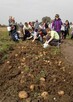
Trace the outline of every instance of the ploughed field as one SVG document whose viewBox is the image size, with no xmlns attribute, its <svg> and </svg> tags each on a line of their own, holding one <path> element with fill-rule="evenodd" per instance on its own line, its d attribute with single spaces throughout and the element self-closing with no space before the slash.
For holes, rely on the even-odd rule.
<svg viewBox="0 0 73 102">
<path fill-rule="evenodd" d="M 61 52 L 62 49 L 59 49 L 55 47 L 51 47 L 44 49 L 43 48 L 41 43 L 37 41 L 36 40 L 33 44 L 31 40 L 26 40 L 28 41 L 21 41 L 18 43 L 13 44 L 15 45 L 9 46 L 10 48 L 4 52 L 5 53 L 0 52 L 0 89 L 0 102 L 73 102 L 73 66 L 63 57 L 65 57 Z M 2 59 L 6 54 L 9 55 L 5 58 L 7 59 L 2 60 Z M 61 47 L 64 48 L 64 44 L 63 47 Z M 9 38 L 8 40 L 10 40 Z"/>
</svg>

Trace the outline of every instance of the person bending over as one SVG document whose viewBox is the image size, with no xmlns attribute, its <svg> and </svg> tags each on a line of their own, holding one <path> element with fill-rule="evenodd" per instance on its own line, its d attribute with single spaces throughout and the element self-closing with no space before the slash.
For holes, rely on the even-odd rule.
<svg viewBox="0 0 73 102">
<path fill-rule="evenodd" d="M 46 31 L 47 31 L 46 42 L 44 44 L 44 49 L 46 44 L 47 46 L 45 47 L 48 47 L 48 45 L 54 46 L 58 46 L 60 37 L 59 38 L 59 34 L 55 31 L 54 31 L 49 28 L 47 28 Z"/>
</svg>

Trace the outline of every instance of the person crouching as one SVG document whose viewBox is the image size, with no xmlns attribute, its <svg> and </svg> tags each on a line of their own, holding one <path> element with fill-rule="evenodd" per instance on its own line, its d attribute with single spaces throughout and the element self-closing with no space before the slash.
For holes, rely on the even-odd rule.
<svg viewBox="0 0 73 102">
<path fill-rule="evenodd" d="M 55 31 L 54 31 L 49 28 L 48 29 L 47 27 L 46 32 L 47 30 L 46 41 L 43 46 L 45 48 L 49 46 L 49 45 L 54 46 L 58 46 L 59 44 L 59 38 L 60 40 L 59 34 Z"/>
</svg>

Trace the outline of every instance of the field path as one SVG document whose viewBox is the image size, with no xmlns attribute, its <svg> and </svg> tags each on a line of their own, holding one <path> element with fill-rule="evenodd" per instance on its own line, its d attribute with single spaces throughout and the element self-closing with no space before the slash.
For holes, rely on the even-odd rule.
<svg viewBox="0 0 73 102">
<path fill-rule="evenodd" d="M 61 47 L 61 51 L 67 62 L 71 64 L 69 65 L 73 65 L 73 41 L 69 40 L 68 40 L 64 41 L 64 42 Z"/>
</svg>

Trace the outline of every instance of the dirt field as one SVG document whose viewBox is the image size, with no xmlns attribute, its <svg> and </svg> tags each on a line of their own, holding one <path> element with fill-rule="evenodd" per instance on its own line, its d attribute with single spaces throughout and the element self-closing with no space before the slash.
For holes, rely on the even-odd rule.
<svg viewBox="0 0 73 102">
<path fill-rule="evenodd" d="M 73 54 L 72 56 L 73 49 L 72 42 L 68 41 L 66 41 L 62 44 L 60 49 L 50 47 L 46 49 L 43 49 L 41 44 L 38 42 L 33 43 L 30 41 L 32 40 L 28 41 L 21 42 L 14 47 L 12 48 L 15 50 L 10 51 L 8 59 L 7 59 L 2 63 L 4 64 L 0 64 L 0 102 L 73 102 Z M 20 99 L 19 96 L 18 97 L 20 91 L 26 91 L 28 95 L 29 96 L 25 99 Z M 47 94 L 46 98 L 41 95 L 44 91 L 48 92 L 48 96 Z M 34 87 L 32 88 L 29 86 L 33 85 Z"/>
</svg>

